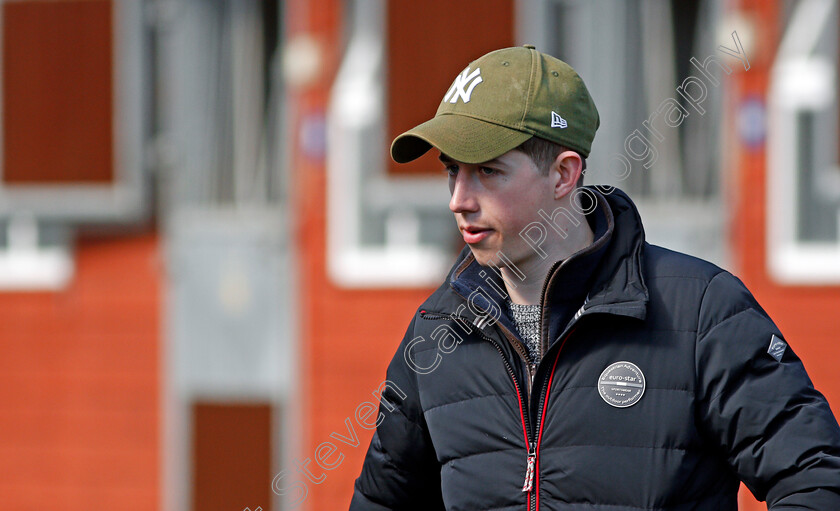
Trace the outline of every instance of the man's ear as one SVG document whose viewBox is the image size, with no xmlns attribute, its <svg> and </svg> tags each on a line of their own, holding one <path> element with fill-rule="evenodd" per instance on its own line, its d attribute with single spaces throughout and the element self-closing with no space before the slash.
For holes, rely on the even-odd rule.
<svg viewBox="0 0 840 511">
<path fill-rule="evenodd" d="M 574 151 L 566 150 L 558 154 L 551 166 L 550 172 L 553 179 L 554 187 L 554 198 L 559 199 L 571 193 L 576 187 L 582 172 L 582 160 L 579 154 Z"/>
</svg>

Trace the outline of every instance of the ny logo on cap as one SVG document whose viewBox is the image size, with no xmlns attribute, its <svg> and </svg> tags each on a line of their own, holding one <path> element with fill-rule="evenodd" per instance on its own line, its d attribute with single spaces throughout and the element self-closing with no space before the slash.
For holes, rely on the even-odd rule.
<svg viewBox="0 0 840 511">
<path fill-rule="evenodd" d="M 558 127 L 562 129 L 567 127 L 567 121 L 558 114 L 552 110 L 551 115 L 551 122 L 550 126 L 553 128 Z"/>
<path fill-rule="evenodd" d="M 480 67 L 470 73 L 469 65 L 463 72 L 458 75 L 444 98 L 444 102 L 455 104 L 460 96 L 464 103 L 470 102 L 471 93 L 476 86 L 483 81 L 480 75 Z"/>
</svg>

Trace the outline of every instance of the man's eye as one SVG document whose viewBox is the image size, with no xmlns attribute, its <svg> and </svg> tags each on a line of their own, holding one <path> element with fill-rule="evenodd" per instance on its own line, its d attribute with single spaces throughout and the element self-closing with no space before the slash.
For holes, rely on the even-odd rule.
<svg viewBox="0 0 840 511">
<path fill-rule="evenodd" d="M 445 167 L 444 171 L 450 175 L 451 176 L 453 176 L 457 174 L 458 170 L 458 166 L 453 164 L 454 165 L 449 165 Z"/>
<path fill-rule="evenodd" d="M 483 175 L 493 175 L 499 172 L 495 169 L 488 167 L 480 167 L 479 170 Z"/>
</svg>

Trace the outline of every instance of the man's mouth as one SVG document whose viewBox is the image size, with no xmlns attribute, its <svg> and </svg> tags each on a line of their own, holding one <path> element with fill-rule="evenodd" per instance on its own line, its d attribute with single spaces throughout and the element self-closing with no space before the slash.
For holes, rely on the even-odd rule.
<svg viewBox="0 0 840 511">
<path fill-rule="evenodd" d="M 474 226 L 468 226 L 463 228 L 462 229 L 462 234 L 464 239 L 466 243 L 471 244 L 477 243 L 481 241 L 491 234 L 492 229 Z"/>
</svg>

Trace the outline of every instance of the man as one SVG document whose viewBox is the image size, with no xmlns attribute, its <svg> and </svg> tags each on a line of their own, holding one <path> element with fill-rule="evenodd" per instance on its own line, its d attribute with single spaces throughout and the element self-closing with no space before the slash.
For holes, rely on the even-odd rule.
<svg viewBox="0 0 840 511">
<path fill-rule="evenodd" d="M 736 510 L 739 480 L 773 510 L 840 510 L 840 430 L 824 397 L 814 389 L 802 365 L 777 328 L 738 279 L 710 263 L 646 243 L 640 218 L 631 200 L 619 190 L 578 186 L 600 118 L 582 79 L 567 64 L 527 46 L 494 51 L 469 64 L 446 93 L 434 118 L 397 137 L 390 150 L 395 161 L 407 162 L 436 147 L 449 176 L 450 206 L 466 244 L 445 281 L 418 309 L 388 369 L 380 418 L 352 498 L 351 510 L 640 510 Z"/>
</svg>

